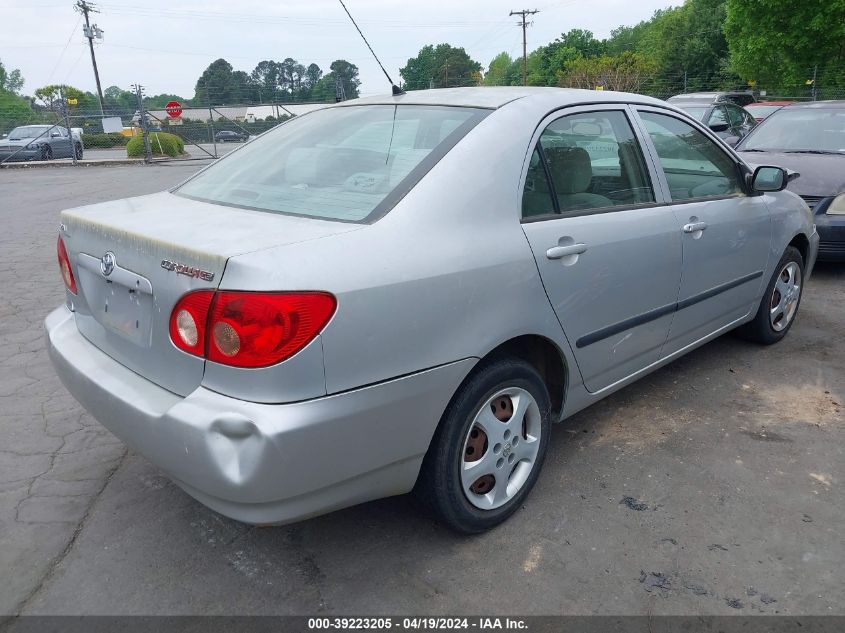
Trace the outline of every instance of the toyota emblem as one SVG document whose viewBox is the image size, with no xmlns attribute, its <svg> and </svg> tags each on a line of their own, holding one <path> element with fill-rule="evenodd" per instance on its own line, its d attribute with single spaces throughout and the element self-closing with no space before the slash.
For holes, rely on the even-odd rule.
<svg viewBox="0 0 845 633">
<path fill-rule="evenodd" d="M 100 268 L 103 275 L 107 277 L 111 274 L 114 269 L 116 262 L 115 254 L 111 251 L 107 251 L 102 257 L 100 263 Z"/>
</svg>

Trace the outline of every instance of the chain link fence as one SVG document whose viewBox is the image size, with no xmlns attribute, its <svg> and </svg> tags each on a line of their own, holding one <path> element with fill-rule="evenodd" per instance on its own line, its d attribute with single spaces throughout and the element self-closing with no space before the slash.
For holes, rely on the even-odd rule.
<svg viewBox="0 0 845 633">
<path fill-rule="evenodd" d="M 0 109 L 0 165 L 25 161 L 124 161 L 128 159 L 149 162 L 167 160 L 205 160 L 219 158 L 234 144 L 243 142 L 270 129 L 294 116 L 325 106 L 325 102 L 268 103 L 212 105 L 220 102 L 206 90 L 206 102 L 199 105 L 189 99 L 177 109 L 149 105 L 139 86 L 135 86 L 135 99 L 122 107 L 100 107 L 93 95 L 75 98 L 60 94 L 43 104 L 31 102 L 29 108 Z"/>
<path fill-rule="evenodd" d="M 225 103 L 225 93 L 210 87 L 200 92 L 200 97 L 182 101 L 179 113 L 160 104 L 153 105 L 143 96 L 142 87 L 135 85 L 130 97 L 119 107 L 106 103 L 102 111 L 94 95 L 71 96 L 59 93 L 43 103 L 30 102 L 28 107 L 0 108 L 0 165 L 23 161 L 113 161 L 131 159 L 148 162 L 164 160 L 205 160 L 218 158 L 234 146 L 268 130 L 292 117 L 326 106 L 326 102 L 278 101 L 238 104 Z M 827 99 L 845 99 L 845 86 L 822 80 L 772 87 L 760 85 L 748 86 L 729 76 L 698 77 L 683 75 L 669 76 L 581 77 L 578 81 L 561 79 L 561 84 L 596 90 L 626 90 L 665 99 L 675 94 L 694 91 L 749 90 L 761 101 L 774 100 L 805 101 Z M 477 77 L 450 77 L 449 87 L 480 86 Z M 432 81 L 420 90 L 436 84 Z"/>
</svg>

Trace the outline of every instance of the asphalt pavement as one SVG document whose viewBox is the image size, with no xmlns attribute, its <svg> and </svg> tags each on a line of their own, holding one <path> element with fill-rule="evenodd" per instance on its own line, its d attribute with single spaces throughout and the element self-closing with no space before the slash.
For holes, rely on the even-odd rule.
<svg viewBox="0 0 845 633">
<path fill-rule="evenodd" d="M 192 500 L 142 457 L 127 450 L 71 398 L 54 375 L 44 348 L 42 320 L 64 297 L 54 251 L 61 208 L 163 190 L 188 176 L 199 164 L 169 163 L 161 165 L 1 171 L 0 176 L 0 289 L 0 571 L 0 614 L 482 614 L 845 614 L 845 493 L 845 266 L 820 265 L 808 286 L 794 328 L 781 344 L 763 348 L 726 335 L 555 427 L 542 477 L 522 509 L 500 528 L 477 537 L 458 537 L 422 514 L 410 497 L 385 499 L 289 526 L 258 529 L 221 517 Z"/>
</svg>

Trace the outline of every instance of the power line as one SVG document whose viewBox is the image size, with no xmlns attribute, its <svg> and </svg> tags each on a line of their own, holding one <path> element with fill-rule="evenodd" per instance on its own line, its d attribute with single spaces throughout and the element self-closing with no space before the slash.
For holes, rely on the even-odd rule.
<svg viewBox="0 0 845 633">
<path fill-rule="evenodd" d="M 82 17 L 81 15 L 80 15 L 69 36 L 58 59 L 49 76 L 48 80 L 48 84 L 49 84 L 64 56 Z"/>
<path fill-rule="evenodd" d="M 527 20 L 527 16 L 539 13 L 538 9 L 531 10 L 524 9 L 517 11 L 511 11 L 508 16 L 521 15 L 521 21 L 517 24 L 522 27 L 523 41 L 523 58 L 522 73 L 523 85 L 527 85 L 527 40 L 526 31 L 527 27 L 530 23 Z"/>
</svg>

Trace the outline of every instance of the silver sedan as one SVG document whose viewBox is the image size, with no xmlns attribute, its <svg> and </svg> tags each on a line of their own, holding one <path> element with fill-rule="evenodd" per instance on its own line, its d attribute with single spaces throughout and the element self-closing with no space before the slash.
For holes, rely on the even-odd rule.
<svg viewBox="0 0 845 633">
<path fill-rule="evenodd" d="M 351 101 L 294 118 L 231 153 L 171 191 L 62 212 L 58 254 L 67 300 L 45 320 L 51 358 L 66 387 L 102 424 L 157 465 L 188 493 L 222 514 L 255 524 L 290 522 L 372 499 L 415 490 L 442 521 L 461 532 L 479 532 L 497 525 L 519 508 L 539 476 L 553 424 L 733 328 L 766 345 L 782 339 L 793 323 L 816 256 L 818 237 L 805 202 L 783 188 L 794 175 L 776 167 L 750 167 L 705 127 L 665 102 L 632 94 L 555 89 L 481 88 L 427 91 Z"/>
</svg>

